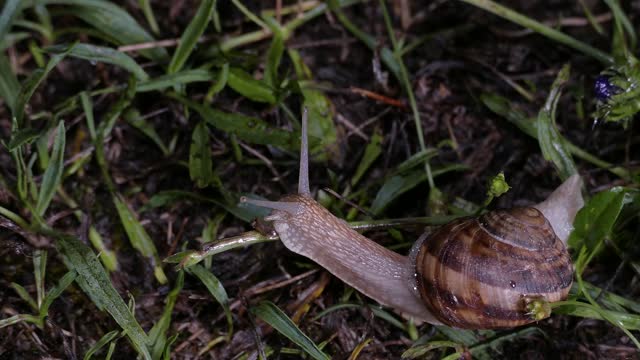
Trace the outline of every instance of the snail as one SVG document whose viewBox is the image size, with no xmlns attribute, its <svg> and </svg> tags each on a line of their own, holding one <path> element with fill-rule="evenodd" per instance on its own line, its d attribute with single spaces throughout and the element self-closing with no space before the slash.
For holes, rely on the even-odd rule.
<svg viewBox="0 0 640 360">
<path fill-rule="evenodd" d="M 422 234 L 407 257 L 387 249 L 350 228 L 346 222 L 336 217 L 311 197 L 309 183 L 307 123 L 306 109 L 303 115 L 298 193 L 286 196 L 278 201 L 267 201 L 242 197 L 240 201 L 273 210 L 264 220 L 272 222 L 275 230 L 287 248 L 314 261 L 343 281 L 365 295 L 407 317 L 433 324 L 445 324 L 452 327 L 474 329 L 506 328 L 523 325 L 536 320 L 526 311 L 526 305 L 536 300 L 543 304 L 562 300 L 567 297 L 573 278 L 573 267 L 565 245 L 576 213 L 583 205 L 580 175 L 572 175 L 544 201 L 531 207 L 492 211 L 475 218 L 458 219 L 439 228 L 431 234 Z"/>
</svg>

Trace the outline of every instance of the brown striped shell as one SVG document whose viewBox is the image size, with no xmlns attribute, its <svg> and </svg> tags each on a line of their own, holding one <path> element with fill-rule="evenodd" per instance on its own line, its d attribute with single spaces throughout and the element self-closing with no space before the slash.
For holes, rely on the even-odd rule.
<svg viewBox="0 0 640 360">
<path fill-rule="evenodd" d="M 573 272 L 570 257 L 563 242 L 557 237 L 547 219 L 536 208 L 512 208 L 514 209 L 493 211 L 476 218 L 459 219 L 438 229 L 415 248 L 417 286 L 422 299 L 434 316 L 444 324 L 460 328 L 502 328 L 519 326 L 534 321 L 525 308 L 528 300 L 537 299 L 553 302 L 565 299 L 572 284 Z"/>
</svg>

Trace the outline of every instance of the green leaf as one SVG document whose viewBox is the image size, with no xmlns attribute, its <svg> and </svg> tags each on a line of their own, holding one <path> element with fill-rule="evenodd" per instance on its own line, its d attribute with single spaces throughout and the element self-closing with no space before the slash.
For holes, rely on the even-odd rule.
<svg viewBox="0 0 640 360">
<path fill-rule="evenodd" d="M 124 53 L 112 48 L 87 44 L 79 43 L 71 46 L 62 44 L 53 46 L 46 47 L 45 51 L 56 53 L 60 53 L 67 52 L 69 56 L 96 62 L 101 62 L 118 66 L 132 73 L 140 80 L 147 80 L 149 77 L 145 71 L 137 64 L 135 60 Z"/>
<path fill-rule="evenodd" d="M 60 296 L 72 282 L 76 279 L 77 275 L 75 271 L 71 270 L 64 275 L 59 281 L 57 285 L 51 289 L 49 291 L 44 298 L 41 306 L 39 312 L 39 317 L 43 320 L 48 315 L 48 311 L 52 302 Z"/>
<path fill-rule="evenodd" d="M 605 240 L 610 239 L 613 232 L 614 226 L 624 206 L 632 201 L 633 197 L 629 191 L 620 187 L 616 187 L 609 190 L 601 192 L 592 197 L 588 202 L 577 214 L 574 223 L 574 230 L 570 235 L 568 241 L 568 246 L 574 249 L 586 248 L 589 259 L 596 255 L 605 245 Z M 579 269 L 576 265 L 576 270 L 579 274 L 587 264 L 588 260 Z"/>
<path fill-rule="evenodd" d="M 281 31 L 275 31 L 271 44 L 267 53 L 267 62 L 266 62 L 264 79 L 266 84 L 272 88 L 276 88 L 279 84 L 278 77 L 278 70 L 284 50 L 284 40 L 283 35 Z"/>
<path fill-rule="evenodd" d="M 181 36 L 179 44 L 174 53 L 168 68 L 168 73 L 175 73 L 182 69 L 183 66 L 191 53 L 195 48 L 198 40 L 205 30 L 215 8 L 216 0 L 202 0 L 200 5 L 193 18 Z"/>
<path fill-rule="evenodd" d="M 354 175 L 351 180 L 351 185 L 354 186 L 358 183 L 361 178 L 373 163 L 379 156 L 382 152 L 381 144 L 383 139 L 383 136 L 377 130 L 372 136 L 370 141 L 366 148 L 363 156 Z"/>
<path fill-rule="evenodd" d="M 229 134 L 234 134 L 240 139 L 252 143 L 277 146 L 289 150 L 296 151 L 298 146 L 298 134 L 274 128 L 269 127 L 267 123 L 260 119 L 243 115 L 238 113 L 226 113 L 197 103 L 177 95 L 173 95 L 174 98 L 189 107 L 198 112 L 203 119 L 210 125 L 220 130 Z"/>
<path fill-rule="evenodd" d="M 0 52 L 0 98 L 4 99 L 10 110 L 15 114 L 15 104 L 18 94 L 20 90 L 20 84 L 17 79 L 8 60 L 4 54 Z"/>
<path fill-rule="evenodd" d="M 57 127 L 56 134 L 49 162 L 44 174 L 37 201 L 36 207 L 36 211 L 41 217 L 48 207 L 57 189 L 61 182 L 64 168 L 64 162 L 65 140 L 66 138 L 64 122 L 61 121 Z"/>
<path fill-rule="evenodd" d="M 234 90 L 247 98 L 257 102 L 263 102 L 271 104 L 275 104 L 276 100 L 273 89 L 266 84 L 265 82 L 254 79 L 250 74 L 239 68 L 230 67 L 227 84 Z"/>
<path fill-rule="evenodd" d="M 163 141 L 150 123 L 146 121 L 144 117 L 140 115 L 138 111 L 133 109 L 129 109 L 124 115 L 125 120 L 131 125 L 139 130 L 157 145 L 166 157 L 170 154 L 170 151 L 164 143 Z"/>
<path fill-rule="evenodd" d="M 24 81 L 15 101 L 14 115 L 19 128 L 21 127 L 24 114 L 24 109 L 37 88 L 43 80 L 47 77 L 50 72 L 60 61 L 66 57 L 68 51 L 72 49 L 72 46 L 65 53 L 57 54 L 51 57 L 45 68 L 38 69 L 34 70 L 30 76 Z"/>
<path fill-rule="evenodd" d="M 160 359 L 163 352 L 167 345 L 167 331 L 171 323 L 171 316 L 178 296 L 184 285 L 184 272 L 179 270 L 177 279 L 174 288 L 167 294 L 165 306 L 162 316 L 149 332 L 149 336 L 152 352 L 153 359 Z"/>
<path fill-rule="evenodd" d="M 250 309 L 252 313 L 270 325 L 279 332 L 296 344 L 303 350 L 313 358 L 317 360 L 327 360 L 331 358 L 324 353 L 323 353 L 313 341 L 297 327 L 295 323 L 274 304 L 268 301 L 264 301 L 257 306 Z"/>
<path fill-rule="evenodd" d="M 375 215 L 379 214 L 394 200 L 404 193 L 427 180 L 427 175 L 423 169 L 417 169 L 405 174 L 394 175 L 385 182 L 378 192 L 371 206 L 370 211 Z M 468 169 L 465 165 L 458 164 L 454 164 L 438 169 L 434 169 L 432 172 L 432 176 L 434 177 L 450 171 L 459 171 Z M 432 197 L 433 189 L 430 195 Z"/>
<path fill-rule="evenodd" d="M 135 346 L 141 353 L 145 359 L 151 359 L 148 349 L 148 337 L 134 317 L 125 303 L 113 286 L 105 270 L 93 252 L 84 244 L 74 237 L 53 231 L 47 231 L 46 233 L 56 238 L 55 245 L 63 256 L 67 267 L 78 274 L 76 281 L 83 290 L 100 310 L 106 310 L 122 328 Z"/>
<path fill-rule="evenodd" d="M 16 133 L 12 134 L 11 139 L 7 147 L 10 152 L 25 144 L 30 143 L 41 136 L 41 131 L 31 128 L 25 128 L 17 131 Z"/>
<path fill-rule="evenodd" d="M 158 255 L 157 250 L 152 240 L 144 228 L 138 220 L 135 214 L 118 195 L 114 195 L 112 199 L 115 205 L 120 219 L 131 245 L 144 256 L 152 261 L 152 264 L 154 268 L 154 274 L 159 283 L 164 284 L 168 281 L 161 266 L 161 261 Z"/>
<path fill-rule="evenodd" d="M 311 147 L 310 152 L 315 153 L 320 152 L 324 153 L 337 151 L 337 138 L 335 126 L 333 121 L 332 106 L 328 98 L 319 90 L 311 86 L 313 78 L 310 70 L 302 60 L 298 52 L 294 50 L 289 50 L 289 55 L 294 65 L 300 88 L 304 100 L 303 107 L 307 108 L 309 120 L 308 125 L 310 137 L 321 140 L 317 145 Z"/>
<path fill-rule="evenodd" d="M 230 310 L 228 297 L 226 291 L 220 281 L 215 277 L 211 271 L 198 264 L 188 268 L 188 271 L 198 277 L 211 294 L 222 307 L 227 320 L 228 330 L 228 337 L 230 337 L 233 331 L 233 322 Z"/>
<path fill-rule="evenodd" d="M 94 354 L 107 344 L 111 342 L 119 336 L 119 330 L 114 330 L 109 332 L 100 338 L 94 345 L 90 347 L 84 355 L 82 360 L 88 360 L 92 358 Z"/>
<path fill-rule="evenodd" d="M 215 82 L 211 86 L 208 91 L 205 97 L 205 102 L 211 102 L 214 96 L 220 92 L 227 84 L 229 73 L 229 63 L 224 63 Z"/>
<path fill-rule="evenodd" d="M 34 324 L 38 324 L 40 323 L 39 319 L 35 316 L 28 314 L 18 314 L 8 318 L 2 319 L 0 321 L 0 329 L 20 322 L 23 321 L 29 322 Z"/>
<path fill-rule="evenodd" d="M 110 38 L 116 40 L 118 45 L 142 43 L 156 41 L 153 37 L 137 23 L 135 19 L 127 12 L 118 6 L 109 1 L 97 0 L 36 0 L 35 4 L 52 5 L 71 5 L 69 13 L 81 19 L 99 31 L 105 33 Z M 160 63 L 168 61 L 168 54 L 165 48 L 156 47 L 152 49 L 140 50 L 140 54 L 155 61 Z"/>
<path fill-rule="evenodd" d="M 15 19 L 20 15 L 22 8 L 21 4 L 21 0 L 8 0 L 4 2 L 2 10 L 0 14 L 0 41 L 4 41 L 5 38 L 8 34 Z"/>
<path fill-rule="evenodd" d="M 538 114 L 537 125 L 537 129 L 538 139 L 543 155 L 546 160 L 552 161 L 559 173 L 561 178 L 565 180 L 578 171 L 568 150 L 566 141 L 560 134 L 555 125 L 555 116 L 557 104 L 561 93 L 562 88 L 569 78 L 569 73 L 570 69 L 569 65 L 565 65 L 559 73 L 551 88 L 547 99 L 544 106 Z"/>
<path fill-rule="evenodd" d="M 187 84 L 193 82 L 209 82 L 215 80 L 216 76 L 208 70 L 202 69 L 192 69 L 165 75 L 159 76 L 138 84 L 137 88 L 137 92 L 162 91 L 163 90 L 178 85 Z"/>
<path fill-rule="evenodd" d="M 211 150 L 210 146 L 208 129 L 204 121 L 200 121 L 195 127 L 192 136 L 192 140 L 190 148 L 189 167 L 189 172 L 191 180 L 196 182 L 196 185 L 201 188 L 208 186 L 214 179 Z"/>
<path fill-rule="evenodd" d="M 24 287 L 16 283 L 12 282 L 10 285 L 16 292 L 20 297 L 22 299 L 26 302 L 36 311 L 38 310 L 38 306 L 33 298 L 26 290 Z"/>
</svg>

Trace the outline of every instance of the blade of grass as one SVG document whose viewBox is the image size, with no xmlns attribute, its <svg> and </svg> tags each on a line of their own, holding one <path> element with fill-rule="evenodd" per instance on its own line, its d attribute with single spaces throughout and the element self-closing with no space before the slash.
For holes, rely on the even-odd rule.
<svg viewBox="0 0 640 360">
<path fill-rule="evenodd" d="M 36 287 L 36 300 L 38 308 L 41 308 L 43 299 L 45 295 L 45 281 L 46 273 L 47 255 L 47 251 L 43 249 L 38 249 L 33 252 L 34 275 Z"/>
<path fill-rule="evenodd" d="M 4 4 L 2 11 L 0 14 L 0 41 L 3 41 L 10 30 L 16 18 L 20 15 L 22 8 L 21 0 L 6 0 Z"/>
<path fill-rule="evenodd" d="M 56 131 L 56 135 L 48 166 L 45 171 L 40 189 L 36 206 L 37 213 L 41 216 L 45 213 L 57 189 L 61 182 L 64 168 L 64 162 L 65 140 L 66 139 L 64 122 L 61 121 L 58 126 Z"/>
<path fill-rule="evenodd" d="M 564 138 L 560 135 L 556 125 L 555 117 L 557 105 L 560 97 L 563 86 L 568 81 L 570 68 L 569 65 L 565 65 L 558 74 L 556 79 L 553 83 L 546 101 L 537 118 L 537 136 L 542 153 L 546 160 L 552 161 L 559 173 L 560 177 L 564 180 L 577 173 L 577 169 L 569 151 L 568 150 Z"/>
<path fill-rule="evenodd" d="M 25 128 L 19 130 L 11 135 L 11 139 L 7 145 L 7 149 L 10 151 L 16 150 L 19 147 L 23 145 L 28 144 L 39 138 L 42 134 L 42 132 L 38 130 L 31 128 Z"/>
<path fill-rule="evenodd" d="M 151 238 L 138 220 L 135 214 L 127 205 L 119 195 L 114 195 L 112 199 L 131 245 L 145 257 L 151 260 L 154 268 L 154 275 L 160 284 L 165 284 L 167 279 L 161 266 L 162 263 L 158 255 L 157 250 Z"/>
<path fill-rule="evenodd" d="M 250 309 L 252 313 L 270 325 L 276 330 L 296 344 L 309 355 L 316 360 L 327 360 L 331 358 L 324 353 L 323 353 L 315 343 L 305 334 L 299 329 L 295 323 L 274 304 L 268 301 L 264 301 L 257 306 Z"/>
<path fill-rule="evenodd" d="M 5 53 L 0 53 L 0 98 L 4 99 L 5 103 L 7 104 L 11 112 L 15 114 L 15 104 L 18 94 L 20 90 L 20 84 L 17 79 L 8 60 L 4 54 Z"/>
<path fill-rule="evenodd" d="M 159 27 L 155 18 L 151 5 L 150 0 L 139 0 L 139 4 L 144 14 L 148 24 L 154 34 L 158 35 L 159 33 Z"/>
<path fill-rule="evenodd" d="M 298 146 L 298 134 L 274 128 L 269 127 L 267 123 L 260 119 L 243 115 L 238 113 L 227 113 L 202 105 L 174 94 L 169 95 L 183 104 L 198 112 L 203 119 L 210 125 L 229 134 L 235 134 L 240 139 L 252 143 L 277 146 L 288 150 L 295 151 Z"/>
<path fill-rule="evenodd" d="M 490 0 L 459 0 L 475 6 L 529 29 L 549 38 L 552 40 L 570 47 L 596 59 L 606 65 L 613 65 L 614 61 L 611 56 L 591 46 L 565 34 L 549 27 L 539 22 Z"/>
<path fill-rule="evenodd" d="M 311 71 L 306 65 L 299 54 L 296 50 L 291 49 L 287 52 L 293 63 L 301 93 L 304 99 L 302 107 L 307 109 L 308 113 L 309 137 L 321 140 L 315 144 L 311 143 L 310 153 L 325 155 L 317 157 L 320 162 L 331 155 L 331 153 L 336 151 L 337 135 L 336 128 L 333 119 L 332 105 L 329 99 L 324 93 L 309 84 L 314 80 Z"/>
<path fill-rule="evenodd" d="M 167 294 L 165 306 L 162 316 L 149 332 L 149 339 L 151 348 L 151 352 L 153 359 L 160 359 L 162 354 L 167 346 L 167 332 L 171 323 L 171 317 L 175 304 L 184 284 L 184 271 L 179 271 L 174 288 Z"/>
<path fill-rule="evenodd" d="M 578 213 L 574 222 L 574 230 L 570 235 L 567 243 L 569 247 L 579 250 L 585 246 L 587 253 L 587 260 L 583 263 L 583 267 L 576 266 L 576 273 L 580 274 L 584 269 L 591 259 L 595 256 L 604 248 L 606 240 L 611 238 L 614 226 L 624 206 L 632 201 L 632 198 L 628 191 L 620 187 L 616 187 L 609 190 L 601 192 L 592 197 Z"/>
<path fill-rule="evenodd" d="M 50 72 L 60 61 L 64 59 L 73 46 L 71 46 L 66 52 L 52 56 L 45 68 L 38 69 L 34 70 L 30 76 L 23 82 L 20 91 L 17 96 L 15 101 L 14 116 L 18 125 L 18 129 L 22 127 L 24 113 L 24 109 L 37 88 L 43 80 L 47 77 Z"/>
<path fill-rule="evenodd" d="M 515 107 L 504 97 L 494 94 L 484 93 L 480 98 L 485 106 L 495 113 L 503 117 L 510 122 L 518 127 L 521 131 L 537 140 L 538 136 L 537 123 L 536 119 L 530 119 L 521 111 Z M 617 166 L 602 160 L 583 150 L 566 139 L 564 139 L 568 149 L 572 154 L 581 159 L 591 163 L 620 177 L 627 180 L 631 180 L 631 174 L 625 168 Z"/>
<path fill-rule="evenodd" d="M 178 72 L 182 69 L 185 63 L 194 49 L 198 40 L 205 30 L 208 24 L 216 5 L 216 0 L 202 0 L 200 5 L 193 18 L 181 36 L 179 44 L 174 53 L 167 70 L 169 74 Z"/>
<path fill-rule="evenodd" d="M 112 284 L 106 272 L 93 252 L 84 244 L 74 237 L 47 229 L 42 229 L 43 234 L 56 238 L 55 245 L 63 256 L 65 263 L 70 270 L 74 270 L 78 274 L 76 281 L 97 307 L 101 310 L 106 310 L 122 328 L 141 354 L 145 360 L 151 359 L 148 349 L 148 343 L 149 339 L 129 309 Z"/>
<path fill-rule="evenodd" d="M 211 294 L 222 307 L 226 317 L 228 329 L 227 339 L 230 338 L 233 332 L 233 321 L 229 306 L 229 302 L 227 293 L 220 281 L 215 277 L 211 271 L 200 265 L 196 265 L 186 269 L 191 273 L 197 277 L 205 286 Z"/>
<path fill-rule="evenodd" d="M 359 181 L 376 159 L 382 154 L 382 148 L 381 144 L 383 139 L 383 137 L 378 130 L 372 136 L 370 142 L 366 145 L 365 151 L 356 171 L 354 175 L 351 180 L 351 186 L 354 187 Z"/>
<path fill-rule="evenodd" d="M 209 131 L 204 121 L 200 121 L 196 126 L 192 134 L 192 140 L 190 148 L 189 165 L 189 173 L 191 180 L 195 182 L 197 187 L 204 188 L 214 181 L 212 157 L 209 139 Z"/>
<path fill-rule="evenodd" d="M 89 44 L 79 43 L 72 46 L 71 50 L 68 45 L 61 44 L 47 47 L 43 50 L 56 54 L 67 52 L 66 53 L 70 56 L 94 62 L 101 62 L 118 66 L 132 73 L 140 80 L 148 80 L 149 78 L 148 74 L 136 63 L 136 61 L 124 53 L 112 48 Z"/>
<path fill-rule="evenodd" d="M 253 78 L 250 74 L 239 68 L 235 67 L 231 67 L 228 76 L 227 82 L 230 87 L 237 92 L 247 98 L 257 102 L 265 102 L 273 105 L 276 101 L 276 98 L 273 89 L 264 82 Z"/>
<path fill-rule="evenodd" d="M 41 5 L 70 5 L 69 13 L 74 16 L 78 17 L 96 29 L 108 35 L 110 39 L 115 39 L 119 45 L 133 44 L 156 41 L 148 32 L 141 27 L 129 13 L 111 2 L 100 0 L 36 0 L 35 3 Z M 168 61 L 168 54 L 165 48 L 154 48 L 152 49 L 140 50 L 140 53 L 146 57 L 160 63 Z"/>
<path fill-rule="evenodd" d="M 58 298 L 75 280 L 78 274 L 72 270 L 66 273 L 59 281 L 57 285 L 49 290 L 49 291 L 44 297 L 41 305 L 39 311 L 39 316 L 42 321 L 46 318 L 49 309 L 54 300 Z"/>
<path fill-rule="evenodd" d="M 28 303 L 31 308 L 36 311 L 40 308 L 39 307 L 35 300 L 31 296 L 24 287 L 16 283 L 12 282 L 10 285 L 18 295 L 21 299 Z"/>
<path fill-rule="evenodd" d="M 88 360 L 92 358 L 94 354 L 98 352 L 107 344 L 111 342 L 119 336 L 120 331 L 116 330 L 113 330 L 102 336 L 94 345 L 90 347 L 84 355 L 82 360 Z"/>
<path fill-rule="evenodd" d="M 172 74 L 159 76 L 144 82 L 139 83 L 136 90 L 138 92 L 161 91 L 176 85 L 187 84 L 193 82 L 208 82 L 216 80 L 216 76 L 211 71 L 203 69 L 192 69 L 190 70 L 186 70 Z"/>
</svg>

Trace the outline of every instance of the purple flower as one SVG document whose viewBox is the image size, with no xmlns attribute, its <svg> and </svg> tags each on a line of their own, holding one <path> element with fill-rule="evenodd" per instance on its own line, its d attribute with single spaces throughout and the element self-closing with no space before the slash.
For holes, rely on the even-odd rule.
<svg viewBox="0 0 640 360">
<path fill-rule="evenodd" d="M 612 96 L 617 94 L 623 91 L 619 87 L 611 83 L 609 76 L 605 75 L 600 75 L 596 77 L 594 84 L 594 90 L 596 98 L 601 101 L 605 102 L 609 100 Z"/>
</svg>

